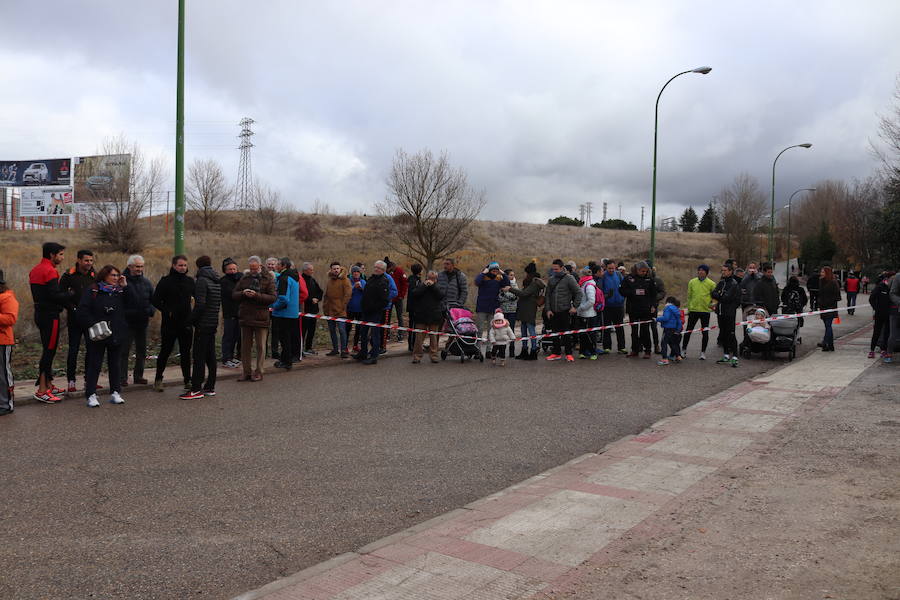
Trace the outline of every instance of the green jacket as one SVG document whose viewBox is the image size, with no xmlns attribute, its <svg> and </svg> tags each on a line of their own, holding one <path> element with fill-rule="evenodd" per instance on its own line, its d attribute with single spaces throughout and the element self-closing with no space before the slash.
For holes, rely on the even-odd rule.
<svg viewBox="0 0 900 600">
<path fill-rule="evenodd" d="M 716 285 L 708 276 L 702 282 L 697 276 L 689 281 L 688 287 L 687 306 L 688 312 L 710 312 L 711 294 Z"/>
</svg>

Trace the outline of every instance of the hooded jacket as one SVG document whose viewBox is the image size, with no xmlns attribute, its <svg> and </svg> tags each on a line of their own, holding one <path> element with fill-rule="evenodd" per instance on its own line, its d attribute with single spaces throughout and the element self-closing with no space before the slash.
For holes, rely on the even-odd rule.
<svg viewBox="0 0 900 600">
<path fill-rule="evenodd" d="M 672 304 L 666 304 L 662 315 L 656 318 L 657 322 L 665 329 L 671 329 L 680 332 L 682 329 L 681 313 L 679 308 Z"/>
<path fill-rule="evenodd" d="M 577 317 L 590 318 L 598 316 L 594 306 L 598 289 L 592 276 L 583 276 L 579 282 L 582 293 L 581 301 L 577 309 Z"/>
<path fill-rule="evenodd" d="M 318 314 L 320 309 L 320 304 L 312 301 L 314 299 L 321 301 L 325 292 L 313 276 L 305 273 L 301 275 L 305 283 L 305 286 L 307 290 L 307 297 L 303 304 L 303 311 L 312 314 Z"/>
<path fill-rule="evenodd" d="M 271 274 L 265 271 L 254 273 L 248 271 L 237 284 L 232 294 L 232 298 L 239 302 L 238 317 L 241 327 L 247 327 L 268 328 L 270 319 L 269 306 L 276 300 L 276 293 L 274 280 Z M 242 295 L 245 289 L 251 289 L 257 292 L 256 296 L 250 297 Z"/>
<path fill-rule="evenodd" d="M 29 272 L 29 282 L 33 300 L 35 319 L 46 318 L 56 318 L 65 306 L 77 301 L 81 298 L 75 298 L 72 294 L 61 289 L 59 283 L 59 275 L 51 260 L 44 258 Z"/>
<path fill-rule="evenodd" d="M 479 273 L 475 278 L 474 283 L 478 290 L 476 301 L 476 312 L 483 313 L 492 313 L 499 307 L 500 303 L 499 296 L 501 288 L 511 285 L 508 278 L 504 273 L 496 276 L 490 273 Z"/>
<path fill-rule="evenodd" d="M 13 328 L 18 319 L 19 304 L 12 290 L 7 289 L 6 291 L 0 293 L 0 346 L 11 346 L 15 344 L 14 333 Z"/>
<path fill-rule="evenodd" d="M 85 290 L 75 313 L 80 327 L 86 330 L 100 321 L 107 321 L 112 332 L 111 336 L 102 341 L 102 343 L 118 346 L 124 341 L 127 327 L 124 309 L 124 293 L 122 288 L 118 286 L 111 286 L 102 282 L 98 282 Z"/>
<path fill-rule="evenodd" d="M 352 295 L 352 291 L 350 283 L 347 277 L 345 268 L 341 267 L 340 273 L 335 277 L 329 270 L 325 291 L 323 306 L 323 314 L 327 316 L 340 317 L 347 317 L 347 307 Z"/>
<path fill-rule="evenodd" d="M 398 265 L 397 264 L 390 275 L 394 282 L 397 289 L 397 294 L 396 299 L 402 300 L 406 298 L 408 293 L 408 279 L 403 268 Z"/>
<path fill-rule="evenodd" d="M 437 284 L 427 285 L 423 283 L 411 289 L 410 296 L 410 303 L 415 305 L 415 320 L 417 325 L 426 325 L 441 324 L 444 318 L 443 309 L 443 305 L 444 295 L 440 288 Z"/>
<path fill-rule="evenodd" d="M 790 281 L 781 293 L 781 302 L 786 313 L 791 314 L 802 312 L 808 301 L 806 291 L 797 283 L 791 284 Z"/>
<path fill-rule="evenodd" d="M 361 278 L 358 282 L 357 281 L 349 280 L 352 293 L 347 305 L 347 311 L 351 313 L 362 313 L 362 298 L 367 281 Z M 355 283 L 360 283 L 359 287 L 356 287 Z"/>
<path fill-rule="evenodd" d="M 489 344 L 493 345 L 502 346 L 506 345 L 515 341 L 515 335 L 508 323 L 501 313 L 492 320 L 487 335 Z"/>
<path fill-rule="evenodd" d="M 818 300 L 818 309 L 836 309 L 841 296 L 840 286 L 835 278 L 830 281 L 821 279 Z"/>
<path fill-rule="evenodd" d="M 164 327 L 168 324 L 185 326 L 192 310 L 191 303 L 195 289 L 195 280 L 186 274 L 179 273 L 174 268 L 170 268 L 169 274 L 161 278 L 154 291 L 151 302 L 161 313 Z"/>
<path fill-rule="evenodd" d="M 124 289 L 125 320 L 130 327 L 146 327 L 150 319 L 155 312 L 152 302 L 154 287 L 151 281 L 142 275 L 133 275 L 127 267 L 123 272 L 127 281 L 127 285 Z"/>
<path fill-rule="evenodd" d="M 575 278 L 565 270 L 562 270 L 557 273 L 551 273 L 545 294 L 545 308 L 549 311 L 556 313 L 566 312 L 571 308 L 577 308 L 581 302 L 582 292 Z"/>
<path fill-rule="evenodd" d="M 300 298 L 300 278 L 296 271 L 284 270 L 279 276 L 276 282 L 276 299 L 271 306 L 272 311 L 271 316 L 278 318 L 297 319 L 299 316 L 301 303 Z"/>
<path fill-rule="evenodd" d="M 741 304 L 746 306 L 754 304 L 754 291 L 757 284 L 762 278 L 758 272 L 753 274 L 746 273 L 740 282 L 741 294 Z"/>
<path fill-rule="evenodd" d="M 538 299 L 541 297 L 546 286 L 545 282 L 537 276 L 533 276 L 529 279 L 527 276 L 523 282 L 525 286 L 523 289 L 511 288 L 510 291 L 518 297 L 516 319 L 520 322 L 535 324 L 538 307 Z M 527 285 L 524 281 L 528 281 Z"/>
<path fill-rule="evenodd" d="M 205 266 L 198 269 L 194 296 L 195 300 L 190 320 L 197 330 L 204 333 L 214 333 L 217 329 L 221 304 L 221 286 L 219 282 L 221 276 L 212 270 L 212 266 Z"/>
<path fill-rule="evenodd" d="M 873 309 L 875 319 L 884 320 L 888 319 L 892 312 L 896 312 L 896 304 L 891 301 L 890 292 L 890 284 L 882 280 L 875 285 L 869 297 L 869 302 Z"/>
<path fill-rule="evenodd" d="M 605 297 L 605 306 L 613 308 L 625 306 L 625 299 L 620 290 L 623 279 L 623 275 L 616 270 L 611 274 L 605 271 L 600 278 L 600 285 Z"/>
</svg>

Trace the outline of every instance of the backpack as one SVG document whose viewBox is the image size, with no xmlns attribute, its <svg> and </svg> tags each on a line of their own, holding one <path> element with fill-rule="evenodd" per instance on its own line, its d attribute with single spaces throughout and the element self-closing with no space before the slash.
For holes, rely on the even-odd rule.
<svg viewBox="0 0 900 600">
<path fill-rule="evenodd" d="M 603 312 L 605 305 L 605 298 L 602 288 L 593 281 L 589 281 L 584 283 L 587 285 L 592 285 L 595 289 L 595 298 L 593 307 L 596 312 Z"/>
<path fill-rule="evenodd" d="M 785 305 L 786 312 L 790 314 L 796 314 L 802 311 L 802 307 L 800 293 L 798 289 L 790 289 L 788 293 Z"/>
</svg>

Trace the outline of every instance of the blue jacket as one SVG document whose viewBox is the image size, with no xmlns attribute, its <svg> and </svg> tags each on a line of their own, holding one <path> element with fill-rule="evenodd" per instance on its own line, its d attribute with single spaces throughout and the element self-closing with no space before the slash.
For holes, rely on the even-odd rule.
<svg viewBox="0 0 900 600">
<path fill-rule="evenodd" d="M 354 313 L 362 313 L 362 298 L 366 283 L 366 279 L 359 280 L 360 286 L 359 290 L 355 287 L 355 283 L 351 278 L 352 294 L 347 306 L 347 311 Z"/>
<path fill-rule="evenodd" d="M 672 329 L 680 332 L 682 329 L 682 325 L 680 309 L 672 304 L 666 304 L 663 314 L 656 319 L 664 329 Z"/>
<path fill-rule="evenodd" d="M 271 305 L 273 317 L 288 318 L 297 319 L 300 311 L 299 298 L 299 283 L 292 277 L 286 276 L 287 283 L 283 294 L 278 295 L 275 302 Z"/>
<path fill-rule="evenodd" d="M 398 296 L 399 292 L 395 281 L 393 277 L 388 274 L 387 277 L 389 284 L 390 289 L 388 302 L 384 309 L 389 312 L 392 308 L 394 299 Z"/>
<path fill-rule="evenodd" d="M 479 273 L 475 278 L 474 283 L 478 290 L 476 301 L 476 312 L 492 314 L 500 305 L 499 296 L 501 287 L 506 287 L 510 285 L 509 279 L 504 273 L 498 278 L 489 278 L 483 273 Z"/>
<path fill-rule="evenodd" d="M 617 271 L 610 276 L 608 272 L 604 272 L 600 279 L 602 289 L 605 299 L 605 306 L 610 307 L 624 307 L 625 299 L 620 292 L 620 289 L 623 278 L 620 272 Z"/>
</svg>

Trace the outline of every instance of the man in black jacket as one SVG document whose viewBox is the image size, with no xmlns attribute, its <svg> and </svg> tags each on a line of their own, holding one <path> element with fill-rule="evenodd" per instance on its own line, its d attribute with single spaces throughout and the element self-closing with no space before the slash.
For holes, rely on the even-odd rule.
<svg viewBox="0 0 900 600">
<path fill-rule="evenodd" d="M 721 338 L 724 352 L 723 357 L 716 363 L 723 364 L 730 364 L 734 367 L 738 367 L 737 346 L 735 331 L 736 314 L 741 303 L 742 290 L 733 275 L 733 269 L 731 264 L 724 264 L 721 271 L 722 277 L 710 295 L 717 303 L 716 309 L 718 326 L 721 332 Z"/>
<path fill-rule="evenodd" d="M 222 264 L 223 275 L 220 281 L 222 300 L 222 309 L 223 331 L 221 350 L 221 363 L 228 368 L 238 368 L 241 363 L 235 357 L 240 355 L 240 328 L 238 318 L 238 312 L 239 302 L 233 301 L 232 294 L 242 276 L 235 261 L 229 257 L 224 260 Z"/>
<path fill-rule="evenodd" d="M 303 307 L 303 312 L 311 314 L 318 314 L 321 301 L 324 295 L 324 291 L 313 276 L 314 272 L 314 266 L 306 261 L 303 265 L 302 276 L 306 285 L 308 295 Z M 317 321 L 315 317 L 302 317 L 303 355 L 314 355 L 315 352 L 313 348 Z"/>
<path fill-rule="evenodd" d="M 774 278 L 774 272 L 772 266 L 768 263 L 762 264 L 762 276 L 753 288 L 753 304 L 764 307 L 770 316 L 778 312 L 780 294 L 777 283 Z"/>
<path fill-rule="evenodd" d="M 194 328 L 193 345 L 193 364 L 191 388 L 179 397 L 185 400 L 192 400 L 215 395 L 215 387 L 217 371 L 215 340 L 221 304 L 221 276 L 213 271 L 210 257 L 205 255 L 195 260 L 198 269 L 194 294 L 194 305 L 189 321 Z"/>
<path fill-rule="evenodd" d="M 627 357 L 637 357 L 643 349 L 645 359 L 650 359 L 651 345 L 650 322 L 654 318 L 653 314 L 656 303 L 657 289 L 648 264 L 642 260 L 636 264 L 632 273 L 626 276 L 621 285 L 620 292 L 626 299 L 626 309 L 630 323 L 642 323 L 631 325 L 632 348 Z"/>
<path fill-rule="evenodd" d="M 91 250 L 83 249 L 78 251 L 75 265 L 68 270 L 59 279 L 59 289 L 71 297 L 71 301 L 67 306 L 68 347 L 66 368 L 68 385 L 67 392 L 76 392 L 76 381 L 77 361 L 82 339 L 87 349 L 87 332 L 80 325 L 76 315 L 77 309 L 84 291 L 96 282 L 96 274 L 93 267 L 94 261 L 94 255 Z"/>
<path fill-rule="evenodd" d="M 63 308 L 72 302 L 72 295 L 60 289 L 58 267 L 64 259 L 64 246 L 54 242 L 47 242 L 42 245 L 42 260 L 29 272 L 29 281 L 34 307 L 35 323 L 40 333 L 42 349 L 34 398 L 43 403 L 57 403 L 62 399 L 56 394 L 64 392 L 52 384 L 53 372 L 52 364 L 58 345 L 59 315 Z"/>
<path fill-rule="evenodd" d="M 386 265 L 385 261 L 376 261 L 373 266 L 373 273 L 368 279 L 362 298 L 362 321 L 381 323 L 383 318 L 384 309 L 390 299 L 390 284 L 387 279 L 390 276 L 385 273 Z M 380 352 L 382 336 L 375 326 L 364 326 L 361 333 L 360 343 L 361 351 L 355 358 L 366 365 L 376 364 Z M 371 351 L 368 350 L 371 343 Z"/>
<path fill-rule="evenodd" d="M 194 279 L 187 275 L 188 265 L 187 259 L 183 254 L 173 257 L 169 274 L 161 278 L 157 285 L 152 298 L 152 303 L 162 314 L 161 335 L 161 348 L 158 356 L 154 389 L 159 392 L 163 391 L 163 373 L 176 341 L 178 342 L 180 355 L 180 364 L 184 381 L 185 391 L 190 391 L 191 381 L 191 360 L 192 330 L 189 320 L 191 313 L 191 302 L 195 289 Z"/>
<path fill-rule="evenodd" d="M 128 386 L 128 361 L 132 344 L 134 342 L 135 354 L 135 362 L 133 372 L 133 380 L 135 384 L 147 384 L 144 374 L 147 340 L 146 333 L 149 322 L 155 311 L 151 301 L 153 296 L 154 288 L 152 282 L 144 276 L 145 265 L 144 258 L 139 255 L 132 255 L 123 274 L 128 282 L 124 292 L 124 312 L 127 330 L 121 345 L 121 355 L 120 362 L 123 386 Z"/>
</svg>

